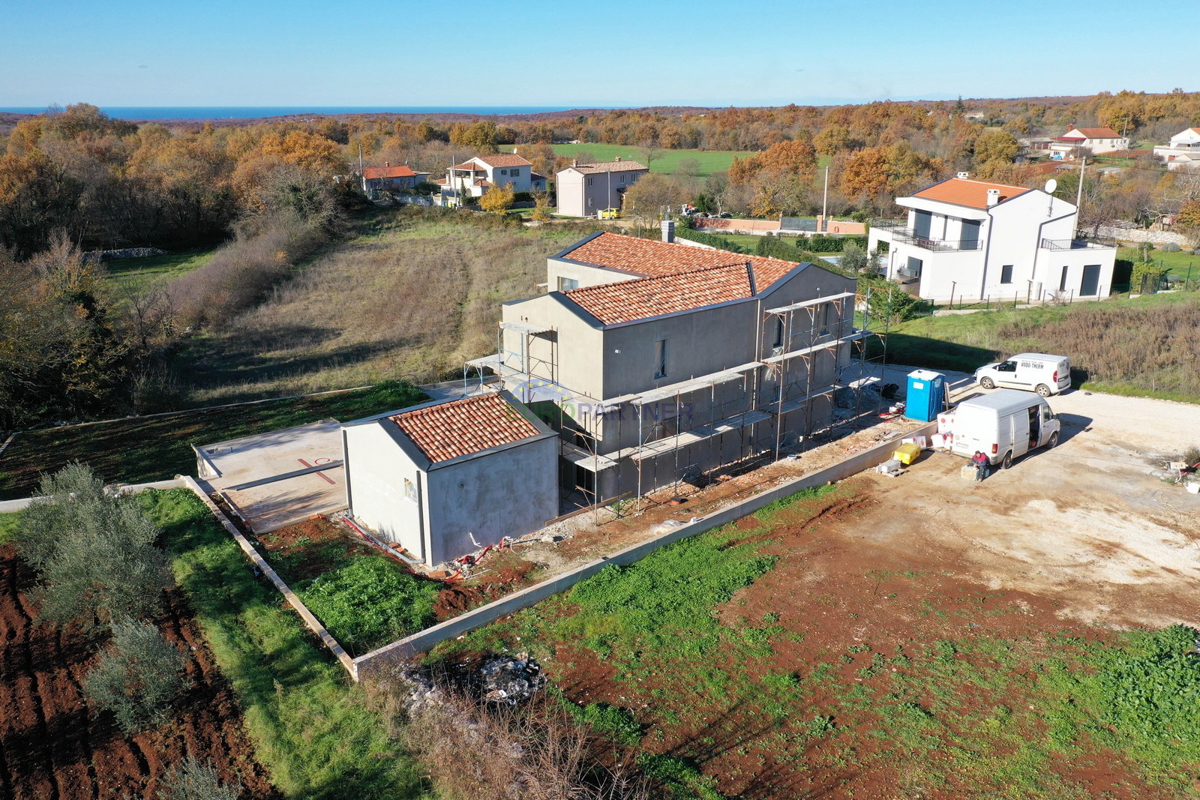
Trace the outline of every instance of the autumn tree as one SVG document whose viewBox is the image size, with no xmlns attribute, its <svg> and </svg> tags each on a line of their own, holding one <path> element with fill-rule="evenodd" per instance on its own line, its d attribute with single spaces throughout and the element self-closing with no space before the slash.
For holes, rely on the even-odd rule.
<svg viewBox="0 0 1200 800">
<path fill-rule="evenodd" d="M 626 214 L 645 221 L 652 221 L 690 201 L 695 194 L 679 179 L 659 173 L 650 173 L 639 179 L 637 183 L 625 193 L 623 209 Z"/>
<path fill-rule="evenodd" d="M 514 193 L 511 182 L 503 184 L 494 184 L 487 189 L 480 199 L 480 208 L 487 212 L 503 216 L 514 203 Z"/>
<path fill-rule="evenodd" d="M 1019 152 L 1019 145 L 1013 134 L 1000 130 L 991 130 L 983 133 L 975 139 L 974 150 L 974 164 L 981 178 L 987 179 L 1001 167 L 1011 164 Z"/>
</svg>

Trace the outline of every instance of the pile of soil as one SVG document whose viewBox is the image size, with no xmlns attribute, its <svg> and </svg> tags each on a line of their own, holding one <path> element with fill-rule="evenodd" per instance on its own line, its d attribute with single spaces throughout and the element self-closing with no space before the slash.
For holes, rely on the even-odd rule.
<svg viewBox="0 0 1200 800">
<path fill-rule="evenodd" d="M 485 604 L 513 591 L 526 583 L 526 577 L 537 565 L 531 561 L 511 559 L 505 559 L 502 564 L 499 560 L 491 567 L 491 571 L 468 583 L 449 583 L 439 594 L 435 601 L 434 612 L 439 622 L 448 619 Z"/>
<path fill-rule="evenodd" d="M 36 798 L 156 797 L 163 774 L 188 754 L 211 763 L 224 781 L 240 781 L 244 787 L 243 798 L 279 798 L 264 768 L 253 759 L 253 747 L 246 734 L 235 695 L 219 671 L 182 594 L 176 589 L 167 595 L 164 614 L 156 622 L 170 641 L 182 645 L 191 656 L 186 671 L 193 687 L 177 703 L 169 723 L 127 739 L 108 713 L 97 717 L 82 695 L 81 683 L 105 643 L 99 634 L 71 626 L 35 625 L 36 612 L 28 596 L 36 581 L 33 572 L 17 557 L 12 544 L 0 548 L 0 709 L 0 798 Z"/>
</svg>

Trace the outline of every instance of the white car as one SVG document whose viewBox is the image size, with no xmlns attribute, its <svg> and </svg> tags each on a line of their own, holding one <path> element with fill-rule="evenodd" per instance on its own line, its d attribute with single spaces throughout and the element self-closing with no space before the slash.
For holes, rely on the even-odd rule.
<svg viewBox="0 0 1200 800">
<path fill-rule="evenodd" d="M 1064 356 L 1033 353 L 1022 353 L 1014 356 L 1005 361 L 988 364 L 976 370 L 974 379 L 984 390 L 999 387 L 1035 391 L 1044 398 L 1071 388 L 1070 361 Z"/>
</svg>

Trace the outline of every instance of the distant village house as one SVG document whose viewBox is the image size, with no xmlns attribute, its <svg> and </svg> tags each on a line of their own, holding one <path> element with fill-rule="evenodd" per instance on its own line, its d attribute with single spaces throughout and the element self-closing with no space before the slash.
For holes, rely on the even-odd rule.
<svg viewBox="0 0 1200 800">
<path fill-rule="evenodd" d="M 565 216 L 586 217 L 596 216 L 607 208 L 622 209 L 626 191 L 650 171 L 647 167 L 635 161 L 623 160 L 619 157 L 611 162 L 584 164 L 576 162 L 555 174 L 558 213 Z"/>
<path fill-rule="evenodd" d="M 441 206 L 456 206 L 480 197 L 494 185 L 511 187 L 513 193 L 532 193 L 546 190 L 546 178 L 532 171 L 532 163 L 514 152 L 510 154 L 501 154 L 478 156 L 448 168 L 446 177 L 435 182 L 441 186 Z"/>
</svg>

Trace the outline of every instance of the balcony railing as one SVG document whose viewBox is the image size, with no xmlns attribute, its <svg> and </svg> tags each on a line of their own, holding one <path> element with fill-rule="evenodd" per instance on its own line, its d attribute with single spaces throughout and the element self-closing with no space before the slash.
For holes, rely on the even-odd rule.
<svg viewBox="0 0 1200 800">
<path fill-rule="evenodd" d="M 917 247 L 935 252 L 950 252 L 973 251 L 982 249 L 982 243 L 977 241 L 938 240 L 918 235 L 913 229 L 904 227 L 906 223 L 902 221 L 875 220 L 871 222 L 871 229 L 886 230 L 890 231 L 892 241 L 913 245 Z"/>
<path fill-rule="evenodd" d="M 1073 239 L 1061 240 L 1041 239 L 1040 248 L 1057 251 L 1091 249 L 1115 249 L 1119 246 L 1115 240 L 1093 239 Z"/>
</svg>

